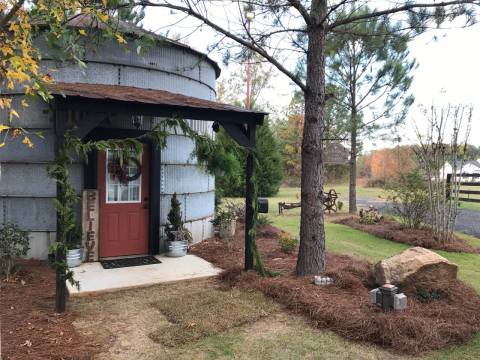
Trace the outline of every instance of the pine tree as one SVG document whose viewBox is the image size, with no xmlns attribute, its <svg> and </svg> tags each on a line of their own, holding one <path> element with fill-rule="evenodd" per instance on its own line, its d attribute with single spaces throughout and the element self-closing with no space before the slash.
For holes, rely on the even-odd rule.
<svg viewBox="0 0 480 360">
<path fill-rule="evenodd" d="M 350 173 L 349 196 L 349 213 L 355 213 L 357 209 L 356 197 L 357 175 L 357 158 L 361 148 L 361 137 L 371 136 L 372 132 L 381 129 L 388 130 L 385 134 L 391 134 L 391 130 L 405 119 L 408 109 L 413 102 L 413 96 L 409 95 L 408 91 L 412 82 L 412 71 L 417 63 L 409 57 L 408 42 L 411 38 L 409 34 L 401 33 L 400 29 L 402 25 L 381 17 L 338 28 L 342 30 L 327 37 L 326 45 L 327 51 L 326 57 L 327 83 L 334 84 L 344 95 L 335 99 L 339 106 L 344 108 L 349 118 L 346 129 L 350 137 Z M 372 10 L 365 6 L 358 8 L 350 13 L 360 16 L 369 14 Z M 349 10 L 345 10 L 338 15 L 344 17 Z"/>
<path fill-rule="evenodd" d="M 171 208 L 168 214 L 167 218 L 169 223 L 166 227 L 166 231 L 167 237 L 169 241 L 175 241 L 175 237 L 172 231 L 177 231 L 183 229 L 183 225 L 181 209 L 180 210 L 181 203 L 178 201 L 176 193 L 174 193 L 171 199 Z"/>
<path fill-rule="evenodd" d="M 267 120 L 262 126 L 258 128 L 256 136 L 257 146 L 257 158 L 258 162 L 257 173 L 257 190 L 259 196 L 268 197 L 276 194 L 280 187 L 283 177 L 283 164 L 279 145 L 273 133 L 270 123 Z M 244 150 L 227 134 L 222 130 L 217 134 L 216 141 L 221 145 L 225 152 L 233 155 L 238 166 L 231 167 L 231 171 L 225 173 L 221 176 L 216 176 L 216 190 L 219 196 L 238 197 L 244 196 L 245 186 L 245 173 L 246 155 Z"/>
</svg>

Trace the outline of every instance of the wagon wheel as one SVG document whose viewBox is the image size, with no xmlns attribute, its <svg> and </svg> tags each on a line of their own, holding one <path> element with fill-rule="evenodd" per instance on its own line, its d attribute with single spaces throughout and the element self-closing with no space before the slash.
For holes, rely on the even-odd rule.
<svg viewBox="0 0 480 360">
<path fill-rule="evenodd" d="M 325 192 L 323 194 L 323 202 L 324 210 L 328 210 L 330 213 L 331 209 L 331 201 L 330 194 Z"/>
<path fill-rule="evenodd" d="M 338 197 L 338 195 L 336 191 L 334 190 L 336 189 L 330 189 L 328 193 L 332 198 L 332 199 L 336 200 Z"/>
<path fill-rule="evenodd" d="M 329 204 L 327 209 L 329 210 L 329 214 L 330 213 L 332 209 L 335 212 L 337 212 L 338 208 L 337 207 L 336 201 L 338 197 L 338 195 L 334 189 L 330 189 L 328 193 L 327 192 L 328 198 L 328 202 Z"/>
</svg>

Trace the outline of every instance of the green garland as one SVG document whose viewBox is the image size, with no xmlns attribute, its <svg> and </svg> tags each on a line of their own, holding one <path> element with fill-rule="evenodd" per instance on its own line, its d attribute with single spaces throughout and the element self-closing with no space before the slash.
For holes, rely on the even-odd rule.
<svg viewBox="0 0 480 360">
<path fill-rule="evenodd" d="M 166 147 L 166 138 L 172 133 L 168 130 L 173 129 L 176 135 L 179 128 L 182 134 L 193 139 L 196 146 L 191 156 L 196 156 L 200 165 L 205 167 L 208 172 L 214 175 L 224 171 L 228 171 L 228 156 L 210 137 L 198 133 L 192 130 L 185 120 L 177 118 L 164 119 L 153 129 L 145 134 L 135 138 L 105 140 L 84 142 L 69 131 L 66 132 L 62 144 L 58 149 L 54 163 L 48 167 L 48 175 L 57 183 L 57 195 L 53 202 L 58 216 L 57 231 L 57 240 L 49 248 L 49 252 L 62 255 L 60 260 L 57 255 L 52 266 L 63 279 L 79 289 L 81 284 L 73 278 L 74 273 L 68 267 L 65 261 L 68 249 L 67 244 L 67 234 L 74 229 L 77 223 L 76 214 L 74 208 L 80 199 L 70 181 L 70 176 L 68 168 L 73 162 L 76 156 L 81 156 L 87 159 L 89 153 L 95 150 L 101 151 L 112 150 L 118 151 L 120 156 L 125 159 L 130 155 L 132 150 L 139 155 L 142 150 L 142 140 L 149 138 L 162 149 Z M 258 209 L 256 178 L 255 169 L 258 165 L 256 154 L 253 150 L 247 150 L 253 152 L 254 160 L 254 174 L 251 180 L 254 191 L 253 195 L 254 201 L 254 213 L 253 226 L 250 232 L 252 238 L 251 249 L 255 259 L 257 271 L 263 276 L 272 276 L 275 275 L 265 269 L 262 258 L 256 246 L 256 232 Z"/>
<path fill-rule="evenodd" d="M 252 176 L 250 179 L 250 184 L 253 189 L 253 220 L 252 227 L 249 232 L 251 239 L 251 251 L 254 257 L 255 261 L 255 267 L 258 273 L 263 277 L 268 276 L 272 277 L 280 275 L 280 273 L 267 270 L 265 267 L 262 257 L 257 247 L 256 242 L 256 238 L 257 232 L 256 232 L 258 221 L 258 199 L 257 194 L 258 190 L 257 181 L 257 174 L 256 170 L 259 165 L 259 161 L 257 155 L 256 150 L 251 149 L 247 149 L 253 156 L 254 163 Z"/>
<path fill-rule="evenodd" d="M 137 154 L 141 152 L 142 144 L 138 138 L 134 139 L 91 141 L 84 143 L 70 132 L 66 132 L 62 143 L 58 149 L 54 163 L 48 167 L 48 176 L 56 182 L 57 186 L 57 195 L 53 202 L 58 217 L 57 226 L 57 240 L 49 246 L 49 253 L 62 254 L 61 259 L 56 255 L 52 267 L 63 276 L 65 281 L 69 281 L 75 287 L 80 288 L 79 282 L 73 278 L 73 272 L 68 267 L 65 261 L 68 249 L 67 244 L 67 234 L 75 228 L 78 222 L 74 208 L 79 201 L 79 197 L 76 192 L 70 181 L 70 176 L 68 166 L 72 164 L 75 155 L 83 155 L 85 158 L 93 150 L 116 150 L 120 152 L 120 156 L 126 158 L 131 150 L 134 150 Z"/>
<path fill-rule="evenodd" d="M 68 267 L 65 261 L 67 253 L 67 234 L 74 229 L 77 223 L 76 214 L 74 208 L 80 199 L 70 181 L 69 167 L 73 162 L 76 156 L 82 156 L 85 160 L 91 152 L 95 150 L 101 151 L 112 150 L 118 151 L 120 156 L 124 159 L 131 155 L 132 150 L 139 155 L 142 150 L 142 140 L 150 139 L 162 149 L 166 147 L 166 138 L 173 133 L 178 135 L 178 128 L 183 135 L 192 138 L 195 142 L 195 149 L 192 155 L 201 154 L 199 163 L 205 166 L 210 173 L 218 172 L 219 166 L 215 160 L 216 145 L 212 139 L 205 135 L 199 134 L 192 130 L 185 120 L 177 118 L 164 119 L 153 129 L 145 134 L 135 138 L 117 139 L 84 142 L 69 131 L 65 133 L 62 143 L 57 151 L 54 163 L 48 167 L 48 176 L 57 183 L 57 195 L 53 202 L 58 216 L 57 231 L 57 240 L 49 246 L 49 252 L 62 255 L 60 261 L 57 255 L 52 266 L 58 273 L 62 274 L 63 280 L 68 281 L 79 289 L 81 284 L 73 278 L 73 273 Z"/>
</svg>

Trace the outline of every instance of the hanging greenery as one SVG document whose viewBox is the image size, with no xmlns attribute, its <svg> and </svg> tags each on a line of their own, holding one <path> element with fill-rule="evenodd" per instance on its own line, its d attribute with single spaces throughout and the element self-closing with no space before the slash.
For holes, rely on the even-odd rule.
<svg viewBox="0 0 480 360">
<path fill-rule="evenodd" d="M 254 149 L 248 149 L 247 152 L 249 152 L 253 155 L 254 163 L 253 170 L 253 174 L 250 180 L 250 185 L 252 186 L 253 192 L 252 196 L 253 198 L 253 220 L 252 227 L 249 232 L 251 239 L 251 251 L 254 257 L 255 263 L 255 267 L 258 273 L 263 277 L 268 276 L 272 277 L 280 275 L 279 273 L 270 271 L 265 268 L 262 257 L 257 247 L 256 242 L 256 231 L 258 223 L 258 199 L 257 194 L 258 190 L 257 171 L 256 171 L 259 167 L 259 161 L 257 155 L 257 151 Z"/>
<path fill-rule="evenodd" d="M 208 144 L 214 142 L 207 136 L 203 136 L 194 132 L 183 119 L 164 119 L 154 129 L 138 137 L 133 138 L 90 141 L 84 142 L 70 131 L 66 132 L 57 150 L 54 163 L 48 167 L 48 175 L 57 183 L 57 195 L 53 202 L 57 215 L 57 239 L 49 248 L 49 252 L 55 255 L 55 260 L 52 265 L 57 274 L 57 311 L 64 311 L 65 295 L 65 290 L 59 290 L 59 283 L 63 284 L 63 288 L 66 281 L 79 288 L 81 284 L 73 278 L 73 273 L 66 264 L 67 246 L 67 236 L 75 227 L 78 222 L 76 217 L 75 206 L 80 199 L 70 181 L 69 167 L 79 155 L 86 160 L 89 153 L 95 150 L 100 151 L 111 150 L 115 152 L 120 164 L 125 164 L 133 154 L 139 155 L 143 149 L 142 141 L 150 139 L 161 148 L 165 148 L 167 135 L 180 132 L 194 139 L 196 146 L 205 150 L 205 157 L 212 158 L 207 151 L 214 151 L 214 147 Z"/>
<path fill-rule="evenodd" d="M 121 157 L 125 158 L 133 151 L 138 154 L 141 152 L 142 147 L 141 138 L 131 139 L 122 139 L 95 141 L 91 141 L 84 143 L 77 137 L 68 131 L 66 132 L 62 142 L 57 150 L 56 157 L 54 163 L 48 167 L 48 175 L 57 183 L 57 196 L 53 201 L 55 209 L 57 213 L 57 239 L 49 248 L 49 252 L 56 255 L 52 266 L 62 278 L 61 281 L 68 281 L 79 289 L 80 283 L 73 278 L 73 273 L 68 267 L 65 260 L 68 248 L 67 239 L 67 235 L 74 230 L 78 223 L 75 210 L 75 206 L 79 200 L 77 193 L 70 180 L 69 167 L 73 162 L 75 156 L 80 155 L 86 157 L 92 150 L 100 150 L 104 151 L 108 149 L 118 151 Z"/>
<path fill-rule="evenodd" d="M 67 234 L 73 230 L 78 222 L 74 208 L 79 201 L 79 197 L 70 181 L 69 167 L 79 155 L 87 160 L 88 154 L 95 150 L 100 151 L 110 150 L 115 151 L 120 167 L 128 162 L 133 153 L 138 156 L 143 149 L 142 141 L 150 139 L 162 149 L 166 147 L 166 138 L 173 133 L 176 134 L 180 133 L 192 139 L 195 143 L 195 148 L 192 155 L 197 157 L 199 164 L 212 174 L 216 174 L 222 171 L 228 170 L 228 157 L 210 137 L 193 131 L 185 120 L 177 118 L 165 118 L 153 129 L 138 137 L 133 138 L 92 141 L 84 142 L 70 131 L 67 131 L 57 151 L 55 161 L 48 169 L 48 175 L 57 183 L 57 194 L 54 204 L 58 219 L 57 226 L 57 241 L 50 246 L 49 252 L 55 254 L 55 260 L 52 265 L 63 284 L 68 280 L 73 286 L 80 287 L 79 282 L 74 279 L 73 273 L 68 267 L 65 260 L 67 253 Z M 255 244 L 257 215 L 256 186 L 255 174 L 252 180 L 254 189 L 254 217 L 253 228 L 250 233 L 252 237 L 252 252 L 255 258 L 258 272 L 263 276 L 272 274 L 265 270 L 262 259 Z M 255 167 L 258 167 L 258 161 L 255 156 Z M 65 292 L 62 292 L 63 299 L 61 301 L 65 302 Z M 56 311 L 63 311 L 62 307 Z"/>
</svg>

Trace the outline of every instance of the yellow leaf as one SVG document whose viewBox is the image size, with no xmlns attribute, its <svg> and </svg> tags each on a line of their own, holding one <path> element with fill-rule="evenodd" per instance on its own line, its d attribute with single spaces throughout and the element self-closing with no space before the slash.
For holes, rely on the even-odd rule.
<svg viewBox="0 0 480 360">
<path fill-rule="evenodd" d="M 29 136 L 25 136 L 22 142 L 22 143 L 26 145 L 30 148 L 34 147 L 33 146 L 33 143 L 31 141 L 28 137 Z"/>
<path fill-rule="evenodd" d="M 79 31 L 80 35 L 85 36 L 86 34 L 86 33 L 84 29 L 80 29 Z"/>
<path fill-rule="evenodd" d="M 119 34 L 116 34 L 116 36 L 118 43 L 122 44 L 126 44 L 127 43 L 125 39 Z"/>
<path fill-rule="evenodd" d="M 108 14 L 103 13 L 99 12 L 98 11 L 97 15 L 99 19 L 103 22 L 107 22 L 109 18 Z"/>
<path fill-rule="evenodd" d="M 5 125 L 1 124 L 0 125 L 0 133 L 4 131 L 5 130 L 11 129 L 10 128 L 10 126 Z"/>
<path fill-rule="evenodd" d="M 22 107 L 25 108 L 29 106 L 26 100 L 24 99 L 22 99 L 21 102 Z"/>
<path fill-rule="evenodd" d="M 19 118 L 19 115 L 16 110 L 12 109 L 10 109 L 10 115 L 11 117 L 14 116 L 18 118 Z"/>
<path fill-rule="evenodd" d="M 2 52 L 4 56 L 6 56 L 10 54 L 10 55 L 13 54 L 13 49 L 10 47 L 5 45 L 0 48 L 0 49 Z"/>
<path fill-rule="evenodd" d="M 7 143 L 4 142 L 0 143 L 0 148 L 4 147 L 6 144 Z"/>
</svg>

